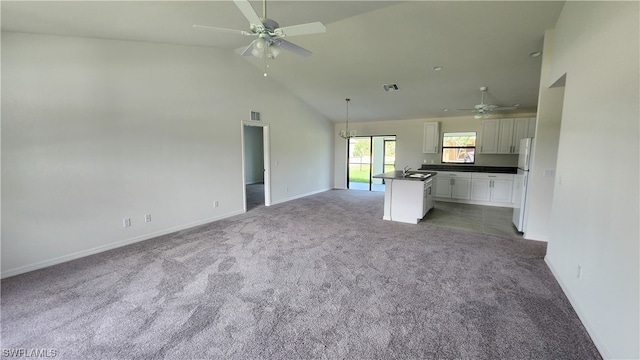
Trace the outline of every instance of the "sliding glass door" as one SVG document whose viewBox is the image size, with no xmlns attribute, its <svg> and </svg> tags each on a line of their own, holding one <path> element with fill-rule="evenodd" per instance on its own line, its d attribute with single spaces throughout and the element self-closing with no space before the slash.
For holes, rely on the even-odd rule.
<svg viewBox="0 0 640 360">
<path fill-rule="evenodd" d="M 349 189 L 376 191 L 384 191 L 384 184 L 382 179 L 375 179 L 371 176 L 381 173 L 394 170 L 395 166 L 395 136 L 366 136 L 351 138 L 348 143 L 348 166 L 347 173 Z"/>
</svg>

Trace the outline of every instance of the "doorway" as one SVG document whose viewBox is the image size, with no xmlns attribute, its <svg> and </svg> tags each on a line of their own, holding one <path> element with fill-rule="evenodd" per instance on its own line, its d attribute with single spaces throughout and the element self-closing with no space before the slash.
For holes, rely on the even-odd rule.
<svg viewBox="0 0 640 360">
<path fill-rule="evenodd" d="M 385 186 L 382 179 L 374 179 L 373 175 L 395 170 L 395 155 L 396 135 L 388 135 L 386 136 L 362 136 L 350 138 L 348 142 L 347 161 L 347 188 L 357 190 L 380 191 L 385 191 Z"/>
<path fill-rule="evenodd" d="M 244 212 L 248 211 L 261 206 L 271 206 L 270 161 L 270 141 L 269 124 L 258 122 L 253 122 L 243 121 L 241 125 L 242 153 L 242 170 L 243 190 Z"/>
</svg>

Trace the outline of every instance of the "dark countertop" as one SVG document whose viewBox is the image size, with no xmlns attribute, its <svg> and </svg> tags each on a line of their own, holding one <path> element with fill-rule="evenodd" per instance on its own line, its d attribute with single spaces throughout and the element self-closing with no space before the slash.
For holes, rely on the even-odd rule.
<svg viewBox="0 0 640 360">
<path fill-rule="evenodd" d="M 404 176 L 402 175 L 403 171 L 401 170 L 396 170 L 394 171 L 387 172 L 380 174 L 372 176 L 375 178 L 389 179 L 398 180 L 423 181 L 424 181 L 436 175 L 436 172 L 414 171 L 409 171 L 409 174 L 421 174 L 425 177 L 418 177 Z"/>
<path fill-rule="evenodd" d="M 513 174 L 517 174 L 517 167 L 509 167 L 487 166 L 461 165 L 447 165 L 441 164 L 435 165 L 427 164 L 421 166 L 419 170 L 425 171 L 441 171 L 464 172 L 475 172 L 490 173 Z"/>
</svg>

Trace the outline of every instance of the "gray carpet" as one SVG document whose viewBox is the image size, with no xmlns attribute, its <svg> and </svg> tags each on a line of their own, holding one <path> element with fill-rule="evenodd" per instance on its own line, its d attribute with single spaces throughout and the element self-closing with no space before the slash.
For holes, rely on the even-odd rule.
<svg viewBox="0 0 640 360">
<path fill-rule="evenodd" d="M 512 238 L 438 227 L 422 221 L 418 226 L 381 221 L 383 193 L 335 190 L 269 207 L 261 207 L 242 215 L 8 279 L 2 280 L 2 348 L 55 349 L 59 359 L 202 359 L 207 358 L 244 359 L 596 359 L 600 357 L 576 315 L 544 263 L 545 244 Z"/>
</svg>

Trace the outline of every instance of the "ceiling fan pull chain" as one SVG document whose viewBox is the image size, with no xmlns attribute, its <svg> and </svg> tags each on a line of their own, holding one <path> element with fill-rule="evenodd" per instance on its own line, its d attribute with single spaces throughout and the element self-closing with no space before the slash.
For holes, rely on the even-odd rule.
<svg viewBox="0 0 640 360">
<path fill-rule="evenodd" d="M 267 77 L 267 71 L 268 63 L 267 65 L 268 57 L 268 43 L 265 43 L 264 50 L 264 77 Z"/>
</svg>

